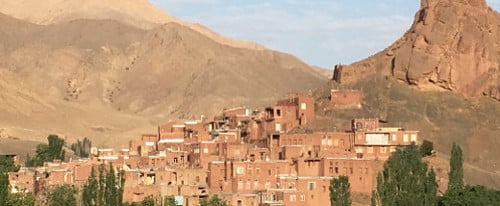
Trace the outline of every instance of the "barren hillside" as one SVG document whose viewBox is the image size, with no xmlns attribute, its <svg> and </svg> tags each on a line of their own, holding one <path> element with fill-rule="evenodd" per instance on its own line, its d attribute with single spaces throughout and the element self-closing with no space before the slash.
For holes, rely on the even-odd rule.
<svg viewBox="0 0 500 206">
<path fill-rule="evenodd" d="M 37 25 L 0 14 L 0 33 L 4 37 L 0 42 L 0 84 L 2 88 L 0 106 L 0 127 L 5 135 L 19 137 L 23 139 L 42 140 L 50 133 L 57 133 L 73 138 L 89 137 L 99 144 L 126 144 L 126 140 L 145 132 L 154 132 L 154 126 L 173 118 L 198 118 L 202 115 L 212 116 L 224 108 L 244 105 L 251 106 L 267 105 L 291 91 L 312 89 L 326 82 L 326 77 L 316 70 L 290 55 L 268 50 L 258 50 L 233 47 L 220 43 L 189 27 L 174 23 L 169 23 L 150 30 L 144 30 L 113 20 L 96 20 L 82 19 L 50 25 Z M 120 138 L 125 141 L 110 141 L 109 137 Z"/>
<path fill-rule="evenodd" d="M 143 29 L 151 29 L 160 25 L 173 22 L 186 26 L 222 44 L 236 47 L 261 50 L 266 48 L 253 42 L 247 42 L 224 37 L 199 24 L 185 22 L 167 13 L 151 4 L 148 0 L 87 0 L 83 1 L 79 0 L 46 0 L 42 1 L 34 0 L 0 0 L 0 12 L 35 24 L 46 25 L 64 23 L 79 19 L 110 20 L 114 20 Z"/>
</svg>

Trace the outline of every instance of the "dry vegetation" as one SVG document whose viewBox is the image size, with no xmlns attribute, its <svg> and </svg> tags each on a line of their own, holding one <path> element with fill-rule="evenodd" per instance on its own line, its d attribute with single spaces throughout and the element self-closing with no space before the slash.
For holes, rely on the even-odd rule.
<svg viewBox="0 0 500 206">
<path fill-rule="evenodd" d="M 341 86 L 332 82 L 316 91 L 319 107 L 317 111 L 318 117 L 318 123 L 314 129 L 320 130 L 349 129 L 349 119 L 358 117 L 377 118 L 387 122 L 385 126 L 399 126 L 420 131 L 420 137 L 433 141 L 440 157 L 447 158 L 453 142 L 457 142 L 464 148 L 466 163 L 465 167 L 466 175 L 466 181 L 475 184 L 487 185 L 496 188 L 500 188 L 500 171 L 498 157 L 500 153 L 498 149 L 500 142 L 499 136 L 500 132 L 500 117 L 494 114 L 500 114 L 500 104 L 494 100 L 485 97 L 475 100 L 469 100 L 451 92 L 424 92 L 392 78 L 387 78 L 376 74 L 353 84 Z M 366 93 L 362 110 L 324 110 L 322 104 L 328 100 L 328 95 L 331 89 L 338 87 L 360 89 Z M 442 168 L 446 165 L 438 165 Z"/>
<path fill-rule="evenodd" d="M 98 145 L 125 146 L 128 140 L 136 137 L 142 133 L 155 132 L 155 126 L 172 118 L 198 118 L 202 115 L 212 116 L 225 108 L 245 105 L 252 107 L 267 105 L 289 92 L 313 89 L 325 83 L 327 79 L 322 73 L 290 55 L 269 50 L 242 48 L 229 46 L 186 26 L 172 22 L 146 31 L 114 20 L 74 20 L 48 25 L 37 25 L 0 14 L 0 75 L 0 127 L 7 135 L 27 139 L 41 141 L 49 134 L 53 133 L 68 137 L 69 142 L 79 138 L 89 137 Z"/>
</svg>

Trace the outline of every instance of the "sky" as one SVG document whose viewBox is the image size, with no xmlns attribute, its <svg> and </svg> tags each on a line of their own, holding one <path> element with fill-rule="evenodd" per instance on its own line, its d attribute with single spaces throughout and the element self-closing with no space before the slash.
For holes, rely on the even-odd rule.
<svg viewBox="0 0 500 206">
<path fill-rule="evenodd" d="M 348 64 L 363 59 L 385 48 L 400 37 L 411 26 L 414 16 L 420 5 L 420 0 L 275 0 L 269 1 L 259 0 L 149 0 L 155 5 L 175 16 L 186 21 L 201 23 L 216 32 L 229 37 L 258 43 L 271 49 L 293 54 L 309 64 L 331 69 L 337 63 Z M 490 6 L 498 11 L 500 7 L 500 0 L 487 0 Z"/>
</svg>

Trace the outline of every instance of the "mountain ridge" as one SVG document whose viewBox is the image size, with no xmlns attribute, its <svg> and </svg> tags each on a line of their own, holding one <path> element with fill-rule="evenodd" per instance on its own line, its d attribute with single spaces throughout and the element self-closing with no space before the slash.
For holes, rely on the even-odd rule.
<svg viewBox="0 0 500 206">
<path fill-rule="evenodd" d="M 147 0 L 88 0 L 84 1 L 72 0 L 47 0 L 42 2 L 34 0 L 21 0 L 17 1 L 5 0 L 0 0 L 0 12 L 16 18 L 40 25 L 47 25 L 67 22 L 78 19 L 111 20 L 115 20 L 142 29 L 151 29 L 163 24 L 174 22 L 188 27 L 201 33 L 222 44 L 234 47 L 261 50 L 266 49 L 265 47 L 256 43 L 225 37 L 197 23 L 190 23 L 182 20 L 169 14 L 152 4 Z"/>
<path fill-rule="evenodd" d="M 230 46 L 219 42 L 187 26 L 171 22 L 146 31 L 114 20 L 81 19 L 49 25 L 39 25 L 12 18 L 6 15 L 0 15 L 0 33 L 6 36 L 0 43 L 0 69 L 14 80 L 4 86 L 7 92 L 3 101 L 16 106 L 9 108 L 0 108 L 9 111 L 0 117 L 3 129 L 11 136 L 22 137 L 32 140 L 45 138 L 44 134 L 55 133 L 66 135 L 72 138 L 90 137 L 98 143 L 114 145 L 120 143 L 108 141 L 108 137 L 121 137 L 126 141 L 128 137 L 136 136 L 171 118 L 197 118 L 201 115 L 213 116 L 225 108 L 245 105 L 250 107 L 264 106 L 292 91 L 312 89 L 326 82 L 327 78 L 320 72 L 291 55 L 270 50 L 260 50 Z M 30 103 L 24 98 L 11 98 L 21 91 L 27 99 L 37 100 Z M 53 121 L 44 121 L 44 118 L 57 119 L 62 116 L 69 122 Z M 107 118 L 98 118 L 102 114 L 107 114 Z M 30 115 L 16 115 L 16 113 L 25 113 Z M 137 122 L 133 126 L 129 122 Z M 40 106 L 37 102 L 45 103 Z M 91 137 L 103 137 L 96 139 Z"/>
</svg>

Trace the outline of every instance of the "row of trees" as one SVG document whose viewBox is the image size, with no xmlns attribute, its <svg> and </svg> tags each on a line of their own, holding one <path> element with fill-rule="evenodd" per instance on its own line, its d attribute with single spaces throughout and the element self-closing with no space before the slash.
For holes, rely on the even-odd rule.
<svg viewBox="0 0 500 206">
<path fill-rule="evenodd" d="M 65 158 L 65 153 L 64 149 L 65 141 L 64 139 L 60 138 L 56 135 L 50 135 L 47 137 L 48 143 L 46 143 L 38 144 L 36 148 L 36 152 L 35 156 L 31 157 L 28 154 L 26 162 L 26 166 L 31 167 L 42 166 L 44 162 L 49 162 L 54 160 L 55 159 L 64 160 Z"/>
<path fill-rule="evenodd" d="M 89 156 L 92 145 L 92 142 L 86 137 L 82 140 L 77 140 L 77 142 L 72 144 L 70 148 L 76 155 L 82 158 L 88 158 Z"/>
<path fill-rule="evenodd" d="M 405 148 L 400 148 L 396 150 L 384 165 L 384 170 L 377 175 L 377 188 L 372 192 L 371 206 L 390 206 L 407 205 L 426 206 L 430 205 L 449 206 L 490 205 L 498 205 L 500 202 L 500 191 L 489 189 L 483 186 L 464 185 L 463 178 L 463 158 L 462 149 L 454 143 L 451 152 L 449 182 L 447 190 L 443 196 L 437 196 L 437 190 L 436 175 L 433 169 L 429 169 L 427 163 L 421 160 L 423 156 L 431 155 L 432 151 L 432 142 L 426 141 L 420 148 L 413 144 Z M 343 206 L 350 205 L 349 182 L 346 176 L 332 179 L 330 187 L 330 198 L 332 206 Z"/>
<path fill-rule="evenodd" d="M 65 152 L 64 148 L 65 144 L 65 139 L 60 138 L 56 135 L 50 135 L 47 137 L 48 143 L 37 144 L 35 156 L 31 157 L 28 154 L 26 162 L 26 166 L 31 167 L 42 166 L 44 162 L 48 162 L 52 161 L 56 159 L 63 160 L 65 159 Z M 89 157 L 90 151 L 92 146 L 92 142 L 87 138 L 82 139 L 84 140 L 79 140 L 71 145 L 71 149 L 76 155 L 80 157 L 85 158 Z"/>
<path fill-rule="evenodd" d="M 151 196 L 145 198 L 142 202 L 138 203 L 125 203 L 124 206 L 177 206 L 177 204 L 174 198 L 172 197 L 167 197 L 163 198 L 163 202 L 157 200 L 159 199 Z M 220 198 L 216 195 L 215 195 L 210 198 L 206 198 L 201 200 L 200 202 L 200 206 L 230 206 L 227 202 Z"/>
<path fill-rule="evenodd" d="M 104 164 L 103 164 L 98 167 L 98 176 L 92 167 L 91 174 L 83 187 L 81 192 L 81 196 L 78 195 L 80 191 L 72 185 L 59 185 L 49 191 L 45 194 L 47 204 L 53 206 L 75 206 L 80 204 L 83 206 L 119 206 L 124 205 L 122 202 L 124 181 L 123 172 L 116 173 L 112 165 L 111 164 L 106 172 Z M 81 197 L 81 199 L 77 198 Z"/>
</svg>

